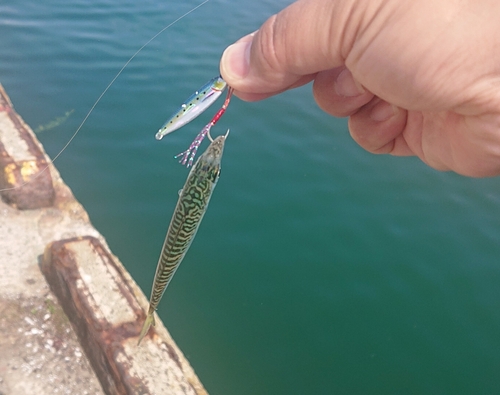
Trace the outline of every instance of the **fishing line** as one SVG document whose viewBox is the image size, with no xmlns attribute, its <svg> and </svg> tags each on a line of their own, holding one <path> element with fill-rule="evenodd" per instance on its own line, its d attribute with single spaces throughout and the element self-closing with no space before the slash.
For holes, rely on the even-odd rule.
<svg viewBox="0 0 500 395">
<path fill-rule="evenodd" d="M 166 30 L 211 0 L 204 0 L 204 1 L 176 19 L 163 28 L 153 36 L 134 53 L 126 62 L 107 86 L 94 103 L 76 130 L 68 141 L 54 158 L 49 161 L 48 165 L 37 173 L 32 179 L 17 186 L 8 188 L 0 189 L 0 192 L 18 189 L 30 183 L 37 178 L 48 169 L 50 165 L 52 165 L 73 141 L 97 105 L 113 84 L 132 60 L 150 43 Z"/>
</svg>

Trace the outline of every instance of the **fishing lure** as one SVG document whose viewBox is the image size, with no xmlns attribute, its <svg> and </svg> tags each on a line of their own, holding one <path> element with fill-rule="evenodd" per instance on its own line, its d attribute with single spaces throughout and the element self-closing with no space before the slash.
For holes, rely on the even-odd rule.
<svg viewBox="0 0 500 395">
<path fill-rule="evenodd" d="M 198 159 L 189 173 L 185 184 L 180 193 L 166 236 L 159 259 L 152 287 L 148 312 L 138 340 L 138 345 L 147 333 L 151 325 L 155 326 L 154 313 L 169 283 L 184 257 L 192 242 L 207 208 L 210 199 L 219 177 L 224 144 L 230 130 L 224 135 L 222 135 L 213 140 L 207 149 Z"/>
<path fill-rule="evenodd" d="M 179 108 L 163 125 L 156 134 L 155 136 L 157 140 L 161 140 L 165 135 L 169 134 L 190 122 L 203 112 L 217 100 L 227 86 L 226 82 L 222 79 L 221 75 L 212 79 L 204 85 L 187 99 Z"/>
<path fill-rule="evenodd" d="M 197 151 L 203 140 L 208 134 L 210 138 L 210 131 L 211 127 L 215 125 L 225 112 L 228 106 L 232 96 L 233 88 L 229 87 L 227 95 L 225 101 L 223 105 L 217 112 L 212 119 L 200 132 L 195 138 L 187 150 L 175 156 L 175 158 L 181 157 L 179 163 L 185 165 L 189 168 L 192 164 Z"/>
</svg>

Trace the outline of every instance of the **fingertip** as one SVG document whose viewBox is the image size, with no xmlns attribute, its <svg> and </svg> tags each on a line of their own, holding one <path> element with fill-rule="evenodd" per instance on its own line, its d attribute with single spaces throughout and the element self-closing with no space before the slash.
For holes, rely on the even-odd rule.
<svg viewBox="0 0 500 395">
<path fill-rule="evenodd" d="M 373 94 L 361 86 L 353 77 L 350 71 L 343 67 L 336 68 L 320 72 L 316 75 L 313 87 L 313 91 L 314 97 L 319 107 L 324 111 L 334 116 L 341 117 L 349 116 L 355 113 L 373 99 Z"/>
<path fill-rule="evenodd" d="M 250 51 L 254 34 L 254 33 L 246 36 L 239 40 L 235 43 L 226 48 L 222 55 L 220 63 L 220 69 L 221 75 L 228 84 L 236 88 L 241 80 L 248 76 L 250 69 Z"/>
<path fill-rule="evenodd" d="M 352 137 L 360 146 L 371 153 L 380 154 L 405 155 L 411 154 L 403 135 L 406 126 L 407 116 L 407 111 L 399 108 L 378 98 L 376 98 L 350 117 L 349 122 L 349 130 Z"/>
<path fill-rule="evenodd" d="M 343 68 L 336 78 L 334 85 L 335 92 L 340 96 L 347 97 L 355 97 L 365 93 L 365 90 L 361 84 L 355 80 L 351 72 L 347 68 Z"/>
<path fill-rule="evenodd" d="M 396 115 L 398 111 L 397 107 L 385 101 L 381 100 L 375 104 L 373 108 L 370 108 L 369 115 L 372 120 L 376 122 L 383 122 L 388 120 L 392 117 Z"/>
<path fill-rule="evenodd" d="M 252 46 L 257 30 L 239 40 L 235 43 L 226 48 L 222 55 L 220 63 L 220 73 L 222 77 L 234 90 L 234 94 L 241 99 L 247 101 L 259 101 L 282 92 L 286 90 L 301 86 L 311 81 L 314 77 L 309 75 L 301 76 L 292 76 L 290 84 L 287 85 L 281 73 L 270 75 L 262 72 L 258 65 L 261 58 L 260 53 L 254 54 L 252 60 Z"/>
</svg>

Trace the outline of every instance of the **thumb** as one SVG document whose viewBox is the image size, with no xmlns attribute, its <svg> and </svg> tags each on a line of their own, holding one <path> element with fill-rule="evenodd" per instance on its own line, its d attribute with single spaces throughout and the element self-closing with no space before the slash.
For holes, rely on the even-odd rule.
<svg viewBox="0 0 500 395">
<path fill-rule="evenodd" d="M 220 67 L 221 75 L 229 85 L 239 92 L 239 96 L 245 99 L 260 99 L 306 83 L 313 79 L 316 73 L 343 65 L 348 48 L 343 48 L 346 43 L 352 42 L 358 27 L 352 20 L 362 21 L 361 16 L 353 16 L 357 9 L 364 8 L 364 12 L 371 2 L 365 1 L 367 7 L 354 7 L 355 0 L 299 0 L 267 20 L 258 31 L 247 36 L 227 48 L 222 56 Z"/>
</svg>

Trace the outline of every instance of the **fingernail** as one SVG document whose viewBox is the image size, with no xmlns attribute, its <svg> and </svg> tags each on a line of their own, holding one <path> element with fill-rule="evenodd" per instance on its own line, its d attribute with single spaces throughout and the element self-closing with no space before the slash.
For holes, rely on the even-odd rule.
<svg viewBox="0 0 500 395">
<path fill-rule="evenodd" d="M 223 54 L 221 59 L 221 63 L 223 66 L 226 74 L 230 74 L 233 78 L 238 79 L 242 79 L 246 77 L 249 72 L 249 67 L 250 51 L 252 40 L 243 40 L 231 45 L 232 46 L 227 47 Z"/>
<path fill-rule="evenodd" d="M 335 89 L 336 93 L 340 96 L 349 97 L 353 97 L 358 96 L 364 93 L 365 89 L 354 79 L 350 71 L 345 68 L 338 76 L 335 82 Z"/>
<path fill-rule="evenodd" d="M 387 120 L 396 114 L 398 108 L 382 100 L 381 100 L 370 110 L 370 118 L 375 121 L 382 122 Z"/>
</svg>

